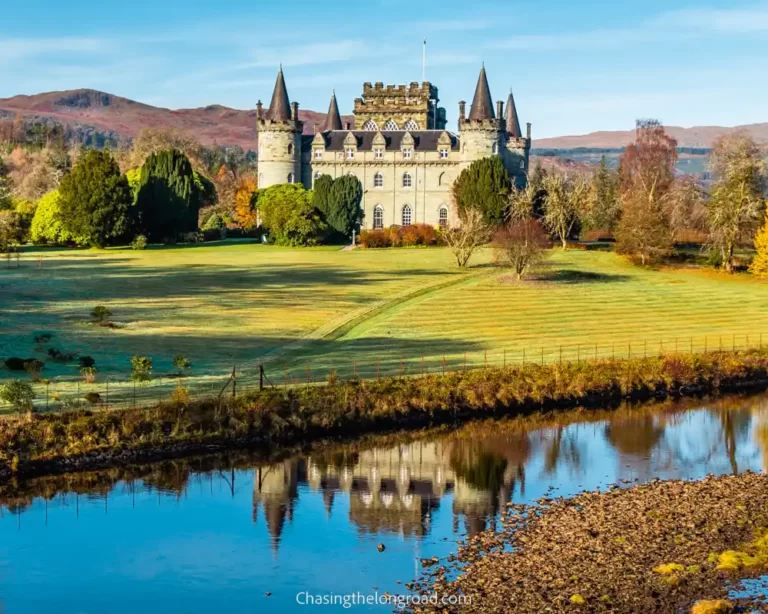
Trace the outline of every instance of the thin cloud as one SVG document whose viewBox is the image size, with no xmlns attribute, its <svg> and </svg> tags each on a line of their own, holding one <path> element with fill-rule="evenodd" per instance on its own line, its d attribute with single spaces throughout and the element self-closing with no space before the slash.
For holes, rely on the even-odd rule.
<svg viewBox="0 0 768 614">
<path fill-rule="evenodd" d="M 0 39 L 0 60 L 16 60 L 30 57 L 63 53 L 88 53 L 109 51 L 113 46 L 108 40 L 97 38 L 74 38 L 21 39 Z"/>
<path fill-rule="evenodd" d="M 688 9 L 670 12 L 663 15 L 657 20 L 658 25 L 665 26 L 693 29 L 701 31 L 740 34 L 760 33 L 768 31 L 768 6 L 764 5 L 751 8 L 719 9 Z"/>
</svg>

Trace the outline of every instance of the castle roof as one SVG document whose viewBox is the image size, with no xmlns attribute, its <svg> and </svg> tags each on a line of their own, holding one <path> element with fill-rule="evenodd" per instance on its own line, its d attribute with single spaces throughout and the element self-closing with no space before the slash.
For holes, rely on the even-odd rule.
<svg viewBox="0 0 768 614">
<path fill-rule="evenodd" d="M 518 138 L 522 137 L 522 134 L 519 119 L 512 91 L 511 90 L 506 104 L 505 121 L 505 128 L 508 135 Z"/>
<path fill-rule="evenodd" d="M 334 92 L 331 98 L 328 111 L 321 130 L 323 131 L 336 130 L 342 130 L 342 123 L 336 98 Z"/>
<path fill-rule="evenodd" d="M 281 65 L 278 73 L 267 117 L 273 121 L 287 121 L 291 119 L 291 114 L 290 103 Z"/>
<path fill-rule="evenodd" d="M 486 120 L 495 118 L 492 99 L 490 92 L 486 74 L 484 66 L 482 66 L 479 76 L 469 115 L 469 120 Z"/>
<path fill-rule="evenodd" d="M 358 150 L 372 151 L 374 147 L 374 139 L 379 133 L 385 138 L 385 151 L 400 151 L 404 136 L 409 133 L 414 139 L 413 149 L 417 151 L 437 151 L 440 138 L 445 132 L 450 139 L 452 150 L 459 150 L 459 140 L 456 135 L 443 130 L 407 131 L 363 131 L 333 130 L 322 133 L 325 143 L 325 151 L 344 151 L 345 147 L 344 141 L 350 133 L 355 137 Z"/>
</svg>

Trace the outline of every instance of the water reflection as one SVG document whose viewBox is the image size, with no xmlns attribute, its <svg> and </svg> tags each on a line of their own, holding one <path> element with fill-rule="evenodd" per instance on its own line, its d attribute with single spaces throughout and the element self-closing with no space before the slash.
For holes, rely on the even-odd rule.
<svg viewBox="0 0 768 614">
<path fill-rule="evenodd" d="M 396 580 L 408 581 L 418 573 L 418 557 L 447 555 L 459 537 L 476 534 L 493 524 L 507 501 L 533 502 L 553 488 L 566 495 L 618 481 L 631 482 L 656 478 L 698 478 L 708 474 L 768 469 L 768 397 L 723 400 L 694 409 L 670 404 L 645 410 L 619 410 L 610 414 L 580 413 L 550 424 L 513 422 L 474 425 L 460 431 L 377 445 L 348 445 L 258 464 L 247 454 L 230 454 L 42 479 L 0 487 L 0 580 L 8 611 L 136 611 L 163 611 L 170 604 L 157 596 L 158 587 L 183 597 L 178 611 L 215 610 L 223 598 L 231 611 L 253 611 L 255 602 L 271 591 L 270 607 L 289 612 L 296 608 L 290 597 L 300 590 L 366 591 L 373 587 L 403 593 Z M 78 581 L 61 582 L 62 564 L 58 550 L 71 554 Z M 126 581 L 132 584 L 131 598 L 116 610 L 114 596 L 97 591 L 125 591 Z M 376 552 L 375 543 L 386 542 L 386 556 Z M 47 601 L 45 595 L 65 595 L 57 603 Z M 84 608 L 82 590 L 91 590 Z"/>
</svg>

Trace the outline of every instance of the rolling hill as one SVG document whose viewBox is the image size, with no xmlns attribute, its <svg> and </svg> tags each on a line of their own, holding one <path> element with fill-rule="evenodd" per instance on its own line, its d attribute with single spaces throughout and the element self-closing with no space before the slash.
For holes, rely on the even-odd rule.
<svg viewBox="0 0 768 614">
<path fill-rule="evenodd" d="M 192 134 L 203 144 L 239 145 L 245 149 L 254 149 L 256 145 L 255 110 L 244 111 L 217 105 L 198 108 L 174 110 L 156 107 L 122 97 L 94 90 L 82 89 L 0 99 L 0 118 L 12 118 L 20 114 L 28 121 L 59 122 L 78 133 L 98 132 L 113 137 L 134 137 L 144 128 L 173 128 Z M 587 135 L 555 137 L 535 140 L 532 147 L 539 149 L 614 148 L 623 147 L 634 140 L 634 130 L 595 132 Z M 719 136 L 737 130 L 745 130 L 761 143 L 768 143 L 768 123 L 733 127 L 706 126 L 686 128 L 671 126 L 666 128 L 682 147 L 710 147 Z M 308 110 L 299 110 L 299 116 L 305 122 L 304 133 L 313 133 L 315 124 L 321 124 L 326 114 Z M 342 121 L 353 121 L 353 116 L 343 116 Z"/>
</svg>

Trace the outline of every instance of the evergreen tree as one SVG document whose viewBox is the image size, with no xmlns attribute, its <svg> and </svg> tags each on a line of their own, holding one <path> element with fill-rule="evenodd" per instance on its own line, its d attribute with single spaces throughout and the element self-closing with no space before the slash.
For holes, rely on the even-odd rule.
<svg viewBox="0 0 768 614">
<path fill-rule="evenodd" d="M 12 183 L 7 168 L 1 156 L 0 158 L 0 210 L 7 210 L 13 208 L 12 195 Z"/>
<path fill-rule="evenodd" d="M 768 278 L 768 216 L 766 216 L 764 225 L 756 237 L 754 247 L 755 245 L 756 254 L 750 266 L 750 271 L 758 277 Z"/>
<path fill-rule="evenodd" d="M 452 190 L 454 201 L 460 216 L 472 209 L 479 210 L 487 223 L 497 225 L 504 221 L 508 204 L 509 195 L 512 189 L 512 182 L 500 156 L 492 156 L 474 161 L 470 166 L 463 170 L 453 185 Z"/>
<path fill-rule="evenodd" d="M 334 180 L 330 175 L 324 174 L 315 180 L 313 191 L 313 204 L 316 209 L 321 212 L 326 219 L 330 216 L 331 210 L 331 194 Z"/>
<path fill-rule="evenodd" d="M 136 200 L 136 209 L 139 230 L 154 240 L 174 239 L 183 233 L 197 230 L 198 222 L 198 214 L 203 196 L 188 158 L 181 151 L 174 149 L 152 153 L 147 159 L 142 168 Z"/>
<path fill-rule="evenodd" d="M 64 229 L 74 236 L 81 237 L 85 244 L 102 246 L 124 237 L 129 229 L 129 212 L 132 201 L 131 191 L 127 179 L 121 174 L 117 163 L 110 153 L 93 150 L 82 156 L 70 173 L 64 176 L 59 187 L 59 203 Z"/>
<path fill-rule="evenodd" d="M 334 180 L 330 191 L 330 210 L 326 216 L 326 220 L 331 228 L 345 237 L 350 237 L 353 231 L 359 231 L 362 214 L 360 206 L 363 190 L 360 182 L 354 175 L 344 175 Z"/>
<path fill-rule="evenodd" d="M 614 231 L 621 214 L 621 207 L 619 197 L 619 177 L 618 172 L 608 167 L 606 157 L 603 156 L 599 165 L 592 178 L 586 212 L 582 224 L 584 230 L 603 230 Z"/>
</svg>

